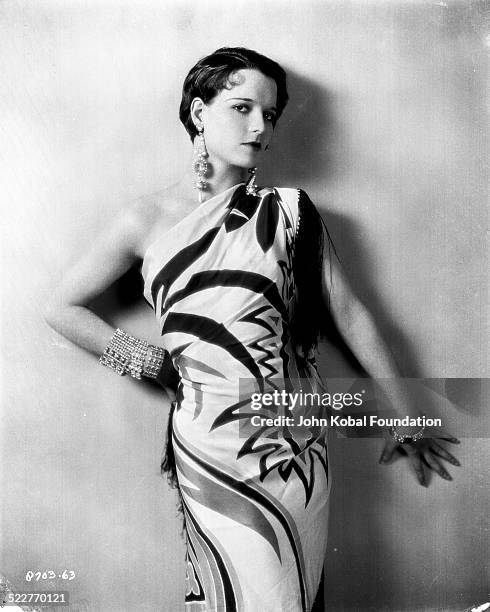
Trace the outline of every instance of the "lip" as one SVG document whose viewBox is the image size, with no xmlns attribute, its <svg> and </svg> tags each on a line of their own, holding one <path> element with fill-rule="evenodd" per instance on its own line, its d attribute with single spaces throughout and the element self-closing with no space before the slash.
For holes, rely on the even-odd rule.
<svg viewBox="0 0 490 612">
<path fill-rule="evenodd" d="M 242 145 L 246 146 L 250 146 L 254 148 L 254 149 L 258 151 L 261 150 L 262 146 L 260 142 L 255 141 L 251 141 L 251 142 L 242 143 Z"/>
</svg>

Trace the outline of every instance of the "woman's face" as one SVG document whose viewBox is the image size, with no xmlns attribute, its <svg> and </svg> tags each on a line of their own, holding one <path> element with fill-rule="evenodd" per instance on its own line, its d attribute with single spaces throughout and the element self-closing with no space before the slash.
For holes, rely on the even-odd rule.
<svg viewBox="0 0 490 612">
<path fill-rule="evenodd" d="M 271 141 L 276 113 L 277 87 L 273 79 L 254 69 L 240 69 L 231 74 L 229 80 L 232 87 L 221 90 L 207 105 L 195 98 L 197 112 L 195 116 L 204 128 L 204 136 L 210 162 L 220 162 L 225 166 L 248 168 L 258 165 L 266 147 Z"/>
</svg>

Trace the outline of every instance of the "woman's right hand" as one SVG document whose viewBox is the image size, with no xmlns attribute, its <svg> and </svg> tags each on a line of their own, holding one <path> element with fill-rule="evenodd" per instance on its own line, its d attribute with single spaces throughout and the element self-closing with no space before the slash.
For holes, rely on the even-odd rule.
<svg viewBox="0 0 490 612">
<path fill-rule="evenodd" d="M 171 402 L 176 401 L 177 389 L 180 382 L 180 375 L 174 367 L 169 368 L 162 368 L 154 381 L 157 383 L 163 388 Z"/>
</svg>

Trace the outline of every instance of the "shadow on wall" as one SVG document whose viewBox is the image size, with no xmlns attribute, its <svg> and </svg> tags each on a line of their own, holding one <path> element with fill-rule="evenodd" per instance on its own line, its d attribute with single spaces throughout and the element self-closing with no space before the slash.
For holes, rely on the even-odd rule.
<svg viewBox="0 0 490 612">
<path fill-rule="evenodd" d="M 345 131 L 345 125 L 341 125 L 335 111 L 341 106 L 338 93 L 334 93 L 314 81 L 296 73 L 287 67 L 290 101 L 279 123 L 272 147 L 271 157 L 267 158 L 261 169 L 271 184 L 294 187 L 302 187 L 318 181 L 324 184 L 342 179 L 349 165 L 351 156 L 348 149 L 349 135 Z M 356 293 L 376 316 L 377 322 L 389 344 L 397 347 L 397 353 L 403 353 L 404 375 L 414 377 L 422 376 L 416 357 L 416 352 L 406 335 L 398 326 L 389 313 L 388 305 L 383 303 L 381 296 L 375 290 L 375 272 L 369 263 L 370 259 L 366 244 L 362 240 L 356 220 L 329 210 L 328 197 L 316 202 L 328 228 L 345 272 Z M 361 376 L 363 371 L 355 357 L 339 335 L 334 333 L 324 344 L 320 361 L 329 376 Z"/>
<path fill-rule="evenodd" d="M 141 266 L 141 262 L 138 262 L 129 269 L 100 296 L 93 300 L 91 305 L 96 312 L 105 320 L 110 321 L 114 320 L 114 314 L 123 310 L 130 310 L 138 306 L 144 298 L 143 295 L 143 280 L 140 273 Z"/>
<path fill-rule="evenodd" d="M 346 155 L 342 150 L 341 131 L 334 114 L 335 100 L 332 92 L 313 81 L 295 73 L 291 68 L 286 67 L 290 100 L 283 115 L 279 121 L 271 147 L 270 156 L 264 159 L 263 168 L 259 169 L 259 183 L 261 170 L 273 184 L 295 187 L 310 183 L 319 177 L 325 182 L 339 175 L 345 165 Z"/>
<path fill-rule="evenodd" d="M 346 132 L 346 126 L 338 120 L 336 109 L 341 107 L 339 96 L 316 82 L 296 73 L 287 67 L 290 101 L 278 125 L 270 155 L 259 170 L 259 183 L 261 174 L 269 184 L 300 187 L 320 182 L 325 185 L 343 179 L 348 170 L 351 156 L 348 147 L 351 135 Z M 368 306 L 389 346 L 393 348 L 399 362 L 404 364 L 403 375 L 420 379 L 424 376 L 416 357 L 417 352 L 406 333 L 398 324 L 378 291 L 376 273 L 368 247 L 362 235 L 361 227 L 355 218 L 331 211 L 327 195 L 316 202 L 328 228 L 345 273 L 356 293 Z M 114 321 L 121 310 L 130 311 L 137 308 L 143 298 L 143 289 L 140 271 L 140 261 L 94 302 L 94 308 L 105 320 Z M 324 375 L 334 377 L 356 377 L 368 375 L 335 329 L 321 345 L 319 363 Z M 476 414 L 483 409 L 482 392 L 476 381 L 459 379 L 451 388 L 439 388 L 441 384 L 447 387 L 449 383 L 433 381 L 434 389 L 455 403 L 461 410 Z"/>
<path fill-rule="evenodd" d="M 268 184 L 297 187 L 318 183 L 327 185 L 344 180 L 350 171 L 351 155 L 348 147 L 352 137 L 346 130 L 346 124 L 339 121 L 337 109 L 342 107 L 339 95 L 287 67 L 290 101 L 278 125 L 270 155 L 259 170 L 259 184 L 262 176 Z M 374 314 L 376 322 L 389 346 L 393 349 L 399 363 L 403 364 L 403 376 L 423 379 L 424 374 L 418 361 L 416 347 L 394 318 L 389 306 L 377 290 L 378 281 L 369 248 L 363 236 L 362 228 L 356 219 L 330 210 L 327 193 L 316 202 L 326 224 L 347 277 L 355 292 Z M 141 262 L 138 262 L 94 303 L 94 310 L 110 322 L 116 320 L 122 308 L 127 312 L 137 308 L 143 298 L 143 288 L 140 272 Z M 335 329 L 321 345 L 319 363 L 324 376 L 339 377 L 356 377 L 368 375 Z M 461 411 L 476 414 L 483 412 L 483 395 L 477 380 L 469 379 L 466 384 L 460 378 L 451 386 L 449 381 L 437 381 L 431 383 L 435 390 L 455 403 Z"/>
</svg>

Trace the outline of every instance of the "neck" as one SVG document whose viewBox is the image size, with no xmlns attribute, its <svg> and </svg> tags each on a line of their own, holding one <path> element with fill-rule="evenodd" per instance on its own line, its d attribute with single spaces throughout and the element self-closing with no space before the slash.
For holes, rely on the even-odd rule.
<svg viewBox="0 0 490 612">
<path fill-rule="evenodd" d="M 208 187 L 202 193 L 202 201 L 205 201 L 241 182 L 246 182 L 250 177 L 248 169 L 239 167 L 221 167 L 216 163 L 210 163 L 207 174 L 205 178 Z M 196 176 L 191 169 L 187 170 L 182 179 L 182 183 L 188 185 L 191 189 L 196 180 Z M 199 196 L 199 190 L 195 189 L 193 191 L 197 203 Z"/>
</svg>

